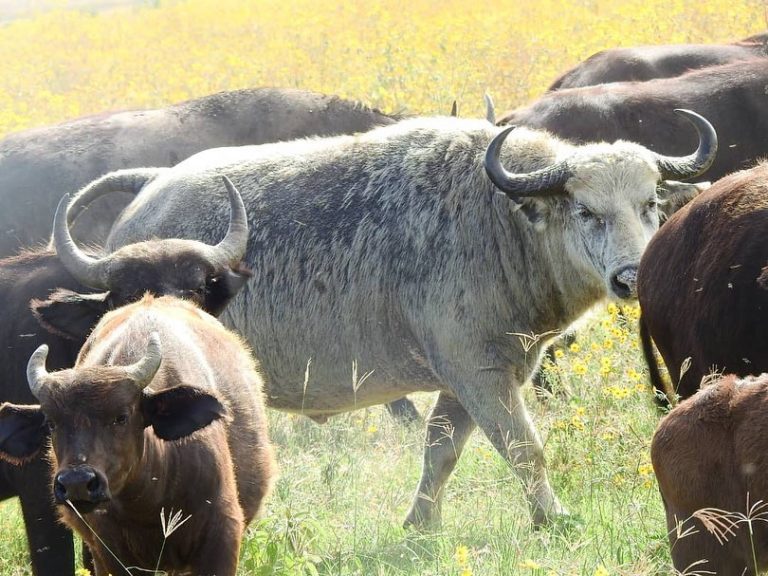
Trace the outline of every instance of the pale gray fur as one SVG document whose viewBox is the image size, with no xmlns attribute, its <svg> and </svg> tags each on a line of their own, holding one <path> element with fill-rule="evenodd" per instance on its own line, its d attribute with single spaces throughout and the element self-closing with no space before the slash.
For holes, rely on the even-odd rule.
<svg viewBox="0 0 768 576">
<path fill-rule="evenodd" d="M 544 338 L 526 353 L 517 334 L 553 334 L 564 329 L 609 292 L 611 275 L 622 266 L 635 266 L 658 223 L 655 188 L 659 177 L 651 151 L 625 142 L 575 147 L 545 133 L 519 129 L 512 133 L 502 151 L 502 163 L 513 172 L 528 172 L 567 158 L 574 174 L 565 185 L 571 196 L 527 200 L 519 205 L 497 191 L 486 175 L 482 161 L 490 140 L 502 130 L 485 121 L 444 118 L 408 120 L 358 136 L 303 140 L 282 144 L 209 150 L 180 163 L 150 183 L 118 220 L 107 243 L 110 249 L 156 236 L 194 238 L 210 243 L 218 241 L 228 217 L 219 176 L 225 173 L 237 186 L 248 209 L 251 235 L 245 263 L 255 274 L 221 318 L 247 338 L 261 362 L 270 406 L 320 416 L 393 400 L 413 391 L 441 391 L 430 419 L 422 479 L 406 523 L 421 525 L 439 520 L 442 489 L 469 434 L 478 424 L 526 485 L 535 523 L 540 523 L 565 512 L 547 481 L 541 442 L 526 410 L 519 390 L 537 364 L 539 355 L 551 338 Z M 584 213 L 585 207 L 607 222 L 603 232 Z M 370 372 L 357 391 L 352 386 L 353 361 L 359 378 Z M 308 385 L 304 375 L 310 360 Z"/>
</svg>

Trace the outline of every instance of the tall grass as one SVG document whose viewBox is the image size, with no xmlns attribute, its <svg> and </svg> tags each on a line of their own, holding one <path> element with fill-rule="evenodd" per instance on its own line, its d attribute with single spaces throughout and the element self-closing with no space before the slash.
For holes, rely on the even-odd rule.
<svg viewBox="0 0 768 576">
<path fill-rule="evenodd" d="M 447 114 L 452 99 L 460 99 L 462 116 L 483 115 L 482 93 L 489 89 L 501 110 L 539 95 L 558 74 L 600 48 L 645 43 L 730 41 L 766 28 L 766 2 L 751 0 L 670 0 L 495 2 L 434 1 L 323 2 L 304 0 L 191 0 L 179 2 L 140 3 L 138 7 L 95 13 L 60 8 L 0 25 L 0 134 L 108 110 L 158 106 L 219 90 L 258 86 L 294 86 L 347 96 L 392 111 Z M 242 553 L 240 574 L 311 575 L 626 575 L 671 573 L 663 512 L 649 462 L 649 442 L 659 416 L 651 401 L 632 323 L 635 309 L 624 322 L 610 306 L 592 321 L 576 345 L 562 352 L 558 366 L 548 372 L 556 393 L 542 402 L 529 393 L 529 406 L 543 437 L 553 486 L 578 520 L 570 529 L 532 531 L 521 486 L 485 438 L 478 432 L 468 445 L 446 490 L 443 526 L 438 532 L 419 534 L 400 528 L 420 474 L 423 427 L 403 428 L 377 407 L 335 417 L 322 427 L 300 417 L 270 412 L 271 430 L 282 472 L 263 519 L 250 528 Z M 22 523 L 16 502 L 0 503 L 0 574 L 29 574 Z M 433 398 L 420 394 L 416 399 L 425 413 Z"/>
</svg>

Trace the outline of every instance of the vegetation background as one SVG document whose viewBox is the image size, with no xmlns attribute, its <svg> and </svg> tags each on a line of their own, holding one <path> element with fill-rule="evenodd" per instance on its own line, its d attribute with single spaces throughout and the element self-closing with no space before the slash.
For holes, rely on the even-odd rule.
<svg viewBox="0 0 768 576">
<path fill-rule="evenodd" d="M 537 98 L 559 74 L 600 49 L 651 43 L 729 42 L 767 29 L 768 2 L 753 0 L 543 0 L 533 1 L 395 0 L 344 2 L 340 0 L 194 0 L 182 1 L 0 0 L 0 134 L 106 111 L 161 106 L 221 90 L 264 86 L 297 87 L 358 99 L 389 112 L 445 115 L 457 98 L 462 116 L 484 116 L 482 94 L 489 90 L 501 111 Z M 557 394 L 541 402 L 530 393 L 528 402 L 544 440 L 553 485 L 581 524 L 569 530 L 532 530 L 519 482 L 479 432 L 466 448 L 446 492 L 443 529 L 420 535 L 400 528 L 420 472 L 423 425 L 402 428 L 377 407 L 337 417 L 321 427 L 304 418 L 271 412 L 271 427 L 282 473 L 263 520 L 251 527 L 242 554 L 241 575 L 580 575 L 597 576 L 671 573 L 663 511 L 649 462 L 649 440 L 660 417 L 651 400 L 635 334 L 636 308 L 629 308 L 624 320 L 612 306 L 602 307 L 583 327 L 579 341 L 561 353 L 560 364 L 548 372 Z M 0 504 L 0 575 L 30 574 L 23 528 L 15 500 Z M 425 412 L 433 399 L 423 394 L 416 399 Z"/>
</svg>

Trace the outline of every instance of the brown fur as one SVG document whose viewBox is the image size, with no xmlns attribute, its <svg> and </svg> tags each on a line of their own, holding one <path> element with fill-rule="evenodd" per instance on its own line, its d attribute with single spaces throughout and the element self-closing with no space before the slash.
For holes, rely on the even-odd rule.
<svg viewBox="0 0 768 576">
<path fill-rule="evenodd" d="M 768 244 L 764 240 L 768 232 L 768 162 L 749 170 L 736 173 L 717 182 L 669 219 L 651 241 L 642 258 L 638 273 L 638 296 L 642 311 L 643 339 L 652 338 L 666 363 L 677 392 L 683 399 L 698 391 L 700 380 L 714 370 L 744 376 L 768 372 L 768 292 L 761 281 L 768 258 Z M 686 358 L 691 358 L 690 368 L 681 376 L 681 367 Z M 646 354 L 653 371 L 653 357 Z M 661 390 L 660 382 L 653 382 Z"/>
<path fill-rule="evenodd" d="M 651 456 L 666 511 L 672 557 L 676 569 L 682 572 L 696 561 L 707 560 L 706 564 L 696 566 L 697 572 L 707 570 L 719 575 L 755 575 L 752 548 L 753 543 L 759 571 L 768 567 L 768 527 L 763 519 L 753 522 L 754 537 L 751 543 L 744 516 L 758 517 L 761 509 L 748 510 L 759 503 L 768 501 L 768 416 L 768 374 L 754 379 L 738 380 L 733 376 L 728 376 L 709 386 L 673 410 L 660 424 L 652 441 Z M 726 542 L 720 543 L 702 520 L 708 515 L 696 511 L 713 508 L 743 516 L 730 516 L 736 523 Z"/>
<path fill-rule="evenodd" d="M 87 454 L 87 463 L 108 479 L 111 499 L 84 517 L 94 530 L 125 565 L 154 569 L 163 541 L 159 514 L 179 511 L 192 518 L 167 539 L 160 567 L 172 574 L 235 575 L 243 529 L 257 515 L 272 484 L 275 468 L 268 440 L 261 395 L 261 379 L 246 347 L 239 338 L 225 330 L 217 321 L 188 302 L 168 297 L 149 297 L 106 315 L 84 346 L 73 369 L 53 373 L 41 397 L 42 410 L 56 425 L 53 435 L 54 468 L 59 471 L 75 468 L 83 462 L 79 454 Z M 148 389 L 152 395 L 184 383 L 216 397 L 225 407 L 228 415 L 179 441 L 159 440 L 151 426 L 146 428 L 139 403 L 142 395 L 120 368 L 141 359 L 152 331 L 160 334 L 163 360 Z M 62 507 L 62 520 L 80 534 L 93 552 L 98 576 L 122 573 L 119 565 L 69 507 Z M 127 424 L 120 426 L 113 423 L 122 414 L 129 414 Z"/>
</svg>

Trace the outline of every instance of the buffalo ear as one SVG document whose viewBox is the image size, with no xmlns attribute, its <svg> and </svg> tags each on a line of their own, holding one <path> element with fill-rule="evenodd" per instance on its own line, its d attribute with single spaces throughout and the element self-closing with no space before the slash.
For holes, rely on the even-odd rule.
<svg viewBox="0 0 768 576">
<path fill-rule="evenodd" d="M 45 418 L 39 405 L 17 405 L 9 403 L 3 403 L 0 407 L 0 459 L 15 465 L 21 465 L 30 461 L 40 452 L 47 436 L 47 429 L 45 425 Z"/>
<path fill-rule="evenodd" d="M 34 316 L 45 329 L 52 333 L 77 342 L 84 342 L 88 335 L 99 320 L 109 309 L 109 292 L 90 294 L 81 294 L 65 289 L 58 289 L 53 291 L 47 300 L 32 299 L 30 306 Z"/>
<path fill-rule="evenodd" d="M 142 400 L 142 410 L 146 426 L 152 426 L 155 433 L 161 439 L 171 441 L 186 437 L 208 425 L 212 422 L 226 416 L 226 410 L 216 397 L 192 386 L 181 385 L 154 393 L 146 393 Z"/>
<path fill-rule="evenodd" d="M 253 274 L 245 267 L 233 268 L 227 268 L 224 274 L 213 277 L 208 281 L 204 306 L 205 311 L 214 316 L 218 316 L 230 301 L 239 291 Z"/>
<path fill-rule="evenodd" d="M 688 183 L 671 180 L 663 180 L 657 186 L 657 194 L 661 201 L 660 206 L 660 221 L 664 222 L 676 212 L 699 194 L 711 186 L 711 182 Z"/>
</svg>

